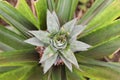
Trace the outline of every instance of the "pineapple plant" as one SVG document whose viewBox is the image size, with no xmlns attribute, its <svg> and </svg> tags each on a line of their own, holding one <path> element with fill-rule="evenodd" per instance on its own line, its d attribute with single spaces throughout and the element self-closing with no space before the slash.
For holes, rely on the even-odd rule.
<svg viewBox="0 0 120 80">
<path fill-rule="evenodd" d="M 101 59 L 108 57 L 113 57 L 114 52 L 120 48 L 120 20 L 116 18 L 120 16 L 120 0 L 95 0 L 92 6 L 84 15 L 81 19 L 74 17 L 74 14 L 79 0 L 38 0 L 34 2 L 35 10 L 34 15 L 25 0 L 19 0 L 17 4 L 16 8 L 15 8 L 4 0 L 0 0 L 0 18 L 4 19 L 10 25 L 10 29 L 1 25 L 0 26 L 0 48 L 1 52 L 0 53 L 0 80 L 120 80 L 120 63 L 116 62 L 106 62 Z"/>
</svg>

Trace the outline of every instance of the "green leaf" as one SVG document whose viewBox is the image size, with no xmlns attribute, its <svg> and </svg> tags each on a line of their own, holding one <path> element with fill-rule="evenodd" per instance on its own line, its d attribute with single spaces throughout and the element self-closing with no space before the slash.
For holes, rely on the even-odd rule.
<svg viewBox="0 0 120 80">
<path fill-rule="evenodd" d="M 51 14 L 51 13 L 48 9 L 47 14 L 47 30 L 51 33 L 60 31 L 59 30 L 60 26 L 58 22 L 58 19 L 55 15 Z M 55 13 L 55 12 L 54 11 L 54 13 Z"/>
<path fill-rule="evenodd" d="M 48 44 L 49 42 L 49 36 L 48 38 L 49 34 L 47 31 L 38 30 L 40 31 L 29 31 L 30 33 L 34 35 L 37 39 L 41 40 L 40 41 Z"/>
<path fill-rule="evenodd" d="M 73 70 L 73 73 L 79 76 L 80 75 L 85 76 L 89 78 L 91 78 L 97 80 L 111 80 L 116 79 L 114 80 L 119 80 L 119 76 L 117 75 L 120 75 L 120 64 L 119 63 L 117 64 L 108 62 L 104 62 L 92 59 L 88 57 L 81 56 L 80 54 L 76 54 L 76 59 L 77 57 L 80 66 L 83 71 L 84 72 L 78 71 L 78 70 L 74 68 L 75 72 Z"/>
<path fill-rule="evenodd" d="M 37 60 L 36 62 L 34 61 L 22 61 L 24 62 L 20 61 L 18 61 L 14 62 L 2 63 L 0 65 L 2 67 L 11 67 L 9 66 L 14 67 L 19 67 L 23 66 L 36 65 L 37 64 Z"/>
<path fill-rule="evenodd" d="M 48 78 L 48 73 L 44 74 L 43 73 L 42 68 L 39 66 L 37 66 L 33 68 L 31 72 L 31 74 L 27 80 L 48 80 L 49 79 L 50 80 L 49 76 Z"/>
<path fill-rule="evenodd" d="M 120 64 L 119 63 L 109 62 L 105 62 L 92 59 L 88 57 L 87 58 L 78 54 L 76 54 L 76 57 L 79 63 L 82 64 L 86 64 L 98 66 L 111 68 L 112 69 L 115 71 L 119 71 L 120 69 Z"/>
<path fill-rule="evenodd" d="M 111 55 L 113 52 L 119 48 L 120 48 L 120 36 L 115 36 L 117 37 L 113 37 L 113 38 L 109 40 L 99 44 L 95 46 L 87 51 L 83 52 L 80 52 L 80 55 L 92 57 L 91 58 L 99 59 L 104 57 L 107 56 Z"/>
<path fill-rule="evenodd" d="M 52 14 L 54 17 L 54 18 L 59 26 L 60 28 L 60 25 L 58 17 L 55 11 L 53 11 Z"/>
<path fill-rule="evenodd" d="M 70 49 L 66 49 L 68 50 L 60 51 L 61 53 L 65 58 L 67 60 L 73 64 L 74 64 L 75 67 L 79 69 L 79 66 L 77 62 L 76 58 L 73 53 Z"/>
<path fill-rule="evenodd" d="M 80 65 L 82 70 L 84 71 L 82 72 L 81 72 L 74 68 L 74 72 L 73 70 L 74 74 L 79 75 L 81 75 L 82 73 L 82 75 L 87 77 L 90 78 L 97 80 L 119 80 L 120 78 L 119 74 L 120 76 L 120 72 L 119 71 L 115 71 L 109 68 L 105 67 L 98 66 L 85 64 L 82 64 Z"/>
<path fill-rule="evenodd" d="M 48 8 L 52 13 L 55 9 L 55 1 L 53 0 L 47 0 L 47 6 Z"/>
<path fill-rule="evenodd" d="M 62 80 L 61 77 L 62 77 L 61 74 L 61 68 L 62 70 L 61 66 L 56 66 L 52 68 L 51 77 L 52 75 L 52 80 Z"/>
<path fill-rule="evenodd" d="M 72 70 L 72 63 L 69 63 L 71 62 L 67 60 L 64 56 L 60 55 L 60 57 L 63 61 L 64 63 L 71 72 Z"/>
<path fill-rule="evenodd" d="M 0 43 L 0 52 L 1 50 L 6 51 L 10 51 L 15 49 L 1 42 Z"/>
<path fill-rule="evenodd" d="M 11 71 L 19 68 L 26 65 L 28 66 L 29 65 L 36 65 L 36 63 L 31 61 L 32 62 L 12 62 L 8 63 L 0 64 L 0 75 L 9 71 Z"/>
<path fill-rule="evenodd" d="M 77 19 L 74 19 L 64 24 L 63 27 L 67 33 L 68 31 L 70 34 L 73 30 L 75 26 Z"/>
<path fill-rule="evenodd" d="M 43 29 L 44 31 L 46 28 L 46 18 L 47 8 L 47 4 L 46 0 L 38 0 L 35 4 L 35 6 L 38 18 L 39 22 L 39 28 Z"/>
<path fill-rule="evenodd" d="M 119 0 L 115 0 L 106 8 L 98 15 L 96 17 L 90 21 L 85 31 L 85 33 L 92 31 L 92 30 L 101 26 L 106 25 L 110 23 L 116 19 L 118 17 L 119 17 L 120 13 L 119 9 L 120 11 L 120 5 L 119 7 L 120 3 Z M 114 6 L 113 7 L 113 5 L 114 5 Z M 108 16 L 108 14 L 109 14 L 109 15 Z"/>
<path fill-rule="evenodd" d="M 10 49 L 13 48 L 13 49 L 26 49 L 26 48 L 32 48 L 33 46 L 30 45 L 22 41 L 25 39 L 19 35 L 5 28 L 6 27 L 0 26 L 0 36 L 1 38 L 0 38 L 0 43 L 2 43 L 2 45 L 0 45 L 3 49 L 7 47 L 7 48 L 10 48 Z M 19 44 L 17 45 L 17 44 Z M 12 47 L 10 48 L 10 47 Z M 2 46 L 3 45 L 3 46 Z M 4 48 L 3 48 L 4 47 Z"/>
<path fill-rule="evenodd" d="M 29 29 L 33 29 L 32 30 L 37 28 L 28 20 L 19 12 L 13 7 L 8 3 L 4 1 L 0 1 L 0 16 L 13 26 L 18 30 L 24 35 L 28 37 L 30 37 L 27 35 L 30 35 L 28 32 Z"/>
<path fill-rule="evenodd" d="M 25 42 L 31 44 L 35 46 L 44 46 L 44 43 L 40 41 L 40 40 L 35 37 L 28 39 L 23 42 Z"/>
<path fill-rule="evenodd" d="M 95 45 L 110 39 L 111 38 L 116 36 L 119 35 L 120 29 L 120 20 L 115 20 L 117 21 L 114 21 L 110 24 L 109 25 L 101 26 L 101 27 L 94 30 L 90 33 L 85 36 L 82 37 L 78 40 L 83 41 L 91 45 Z"/>
<path fill-rule="evenodd" d="M 83 77 L 85 76 L 79 75 L 81 74 L 77 75 L 74 73 L 67 70 L 66 69 L 67 79 L 68 80 L 87 80 Z"/>
<path fill-rule="evenodd" d="M 89 23 L 91 19 L 92 20 L 96 15 L 100 15 L 98 14 L 103 11 L 108 5 L 114 1 L 115 0 L 95 0 L 95 1 L 90 8 L 89 10 L 88 8 L 88 10 L 83 17 L 79 20 L 79 24 L 80 24 L 84 25 Z"/>
<path fill-rule="evenodd" d="M 16 7 L 19 12 L 24 16 L 32 23 L 36 26 L 34 27 L 37 27 L 39 30 L 39 25 L 37 19 L 36 19 L 34 14 L 32 12 L 30 8 L 26 2 L 25 0 L 19 0 L 17 3 L 17 7 Z"/>
<path fill-rule="evenodd" d="M 29 75 L 27 75 L 28 73 L 31 74 L 29 73 L 31 69 L 33 68 L 33 66 L 25 66 L 12 71 L 7 72 L 1 75 L 0 75 L 0 78 L 1 80 L 26 80 L 29 77 Z M 27 76 L 26 75 L 27 75 Z M 7 76 L 7 77 L 6 77 Z"/>
<path fill-rule="evenodd" d="M 38 59 L 37 55 L 38 56 L 33 49 L 25 49 L 21 50 L 17 50 L 5 52 L 0 53 L 0 64 L 3 64 L 13 62 L 26 62 L 24 61 L 28 62 L 32 61 L 37 62 L 38 61 L 37 57 Z"/>
<path fill-rule="evenodd" d="M 0 66 L 0 75 L 6 72 L 17 69 L 18 68 L 20 67 L 17 66 Z"/>
<path fill-rule="evenodd" d="M 0 30 L 5 32 L 13 36 L 14 36 L 19 39 L 24 39 L 22 40 L 27 39 L 22 35 L 18 34 L 13 31 L 9 29 L 7 28 L 9 27 L 5 27 L 1 25 L 0 26 Z"/>
<path fill-rule="evenodd" d="M 87 26 L 78 25 L 74 27 L 70 35 L 72 37 L 77 37 L 81 32 L 82 34 L 82 32 L 86 27 Z"/>
<path fill-rule="evenodd" d="M 78 1 L 80 0 L 73 0 L 71 1 L 72 3 L 70 7 L 70 14 L 69 12 L 70 16 L 69 14 L 69 20 L 73 19 L 74 18 L 74 14 L 77 6 L 78 5 Z"/>
<path fill-rule="evenodd" d="M 83 42 L 79 41 L 72 40 L 70 43 L 70 47 L 73 52 L 80 51 L 84 51 L 89 50 L 87 49 L 91 47 L 91 46 Z"/>
<path fill-rule="evenodd" d="M 49 70 L 56 61 L 57 59 L 58 53 L 56 53 L 56 54 L 52 56 L 48 59 L 42 63 L 44 70 L 43 70 L 45 74 L 48 70 Z"/>
<path fill-rule="evenodd" d="M 73 20 L 74 14 L 74 13 L 76 9 L 78 2 L 78 0 L 59 0 L 55 2 L 57 2 L 56 5 L 57 3 L 55 10 L 56 8 L 56 11 L 59 17 L 61 24 L 62 25 L 71 20 L 72 18 Z"/>
<path fill-rule="evenodd" d="M 40 61 L 40 63 L 41 63 L 48 59 L 54 55 L 56 54 L 49 45 L 45 50 L 43 55 Z"/>
</svg>

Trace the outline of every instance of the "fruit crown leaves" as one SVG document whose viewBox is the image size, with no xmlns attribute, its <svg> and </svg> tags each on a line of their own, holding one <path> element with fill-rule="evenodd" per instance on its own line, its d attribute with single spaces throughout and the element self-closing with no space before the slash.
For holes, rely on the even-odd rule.
<svg viewBox="0 0 120 80">
<path fill-rule="evenodd" d="M 79 35 L 85 28 L 85 26 L 80 25 L 76 25 L 77 19 L 74 19 L 68 22 L 61 27 L 59 21 L 59 20 L 55 12 L 53 12 L 51 13 L 48 9 L 47 14 L 47 31 L 37 30 L 39 31 L 29 31 L 30 33 L 34 35 L 34 37 L 29 39 L 25 40 L 25 42 L 36 46 L 40 46 L 45 47 L 45 49 L 39 63 L 41 63 L 44 69 L 44 73 L 46 73 L 52 66 L 53 65 L 58 65 L 58 61 L 61 60 L 62 60 L 63 63 L 67 66 L 70 71 L 72 71 L 72 64 L 77 68 L 79 69 L 79 66 L 75 56 L 74 57 L 74 52 L 79 51 L 85 51 L 89 48 L 91 47 L 91 46 L 83 42 L 75 40 L 77 39 L 77 35 Z"/>
</svg>

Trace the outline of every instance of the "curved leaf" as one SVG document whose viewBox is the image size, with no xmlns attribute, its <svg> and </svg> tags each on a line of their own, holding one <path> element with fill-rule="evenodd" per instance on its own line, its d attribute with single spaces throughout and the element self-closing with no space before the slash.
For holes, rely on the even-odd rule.
<svg viewBox="0 0 120 80">
<path fill-rule="evenodd" d="M 69 14 L 69 20 L 73 19 L 74 17 L 74 13 L 78 4 L 78 1 L 80 0 L 73 0 L 71 1 L 72 3 L 70 7 L 70 14 L 69 12 L 70 16 Z"/>
<path fill-rule="evenodd" d="M 23 49 L 21 50 L 17 50 L 5 52 L 0 53 L 0 64 L 3 64 L 13 62 L 23 62 L 28 61 L 28 62 L 32 61 L 37 62 L 39 60 L 38 56 L 33 49 Z"/>
<path fill-rule="evenodd" d="M 48 73 L 44 74 L 43 73 L 42 69 L 39 64 L 38 66 L 34 67 L 31 72 L 31 74 L 27 80 L 49 80 L 52 79 L 48 77 Z"/>
<path fill-rule="evenodd" d="M 15 70 L 14 70 L 4 73 L 2 75 L 0 75 L 0 78 L 1 80 L 26 80 L 29 77 L 29 75 L 27 75 L 28 73 L 31 74 L 29 73 L 31 69 L 33 68 L 33 66 L 26 66 L 19 68 Z M 26 75 L 27 75 L 27 76 Z M 7 76 L 7 77 L 6 77 Z"/>
<path fill-rule="evenodd" d="M 88 57 L 87 58 L 78 54 L 76 54 L 76 57 L 79 63 L 80 64 L 84 64 L 97 66 L 106 67 L 110 68 L 115 71 L 118 71 L 119 73 L 120 69 L 120 64 L 119 63 L 111 62 L 105 62 L 92 59 Z"/>
<path fill-rule="evenodd" d="M 99 59 L 104 57 L 107 56 L 111 55 L 113 52 L 119 48 L 120 48 L 120 36 L 115 36 L 117 37 L 113 37 L 113 38 L 109 40 L 99 44 L 95 46 L 87 51 L 83 52 L 80 52 L 80 55 L 87 56 L 88 58 L 88 56 L 92 58 Z"/>
<path fill-rule="evenodd" d="M 14 70 L 20 67 L 17 66 L 3 66 L 5 67 L 1 66 L 0 67 L 0 75 L 9 71 Z"/>
<path fill-rule="evenodd" d="M 36 11 L 39 22 L 39 28 L 43 29 L 44 31 L 46 28 L 46 20 L 47 6 L 47 1 L 45 0 L 37 0 L 37 2 L 35 4 Z"/>
<path fill-rule="evenodd" d="M 17 7 L 16 7 L 19 12 L 24 16 L 32 23 L 37 26 L 34 27 L 37 27 L 39 30 L 39 27 L 38 22 L 36 17 L 35 19 L 35 16 L 30 9 L 27 3 L 26 4 L 26 0 L 18 0 L 17 5 Z"/>
<path fill-rule="evenodd" d="M 47 6 L 48 8 L 52 13 L 55 9 L 55 5 L 56 5 L 54 0 L 47 0 Z"/>
<path fill-rule="evenodd" d="M 74 68 L 73 73 L 79 76 L 80 75 L 85 76 L 89 78 L 91 78 L 97 80 L 115 80 L 113 79 L 118 80 L 119 80 L 120 76 L 119 78 L 120 72 L 120 64 L 119 63 L 117 64 L 109 62 L 104 62 L 92 59 L 88 57 L 81 56 L 80 54 L 76 54 L 77 60 L 78 58 L 79 66 L 81 67 L 82 71 L 80 71 Z"/>
<path fill-rule="evenodd" d="M 79 75 L 76 74 L 67 70 L 66 69 L 67 79 L 68 80 L 86 80 L 85 77 L 79 74 Z"/>
<path fill-rule="evenodd" d="M 11 47 L 13 49 L 20 49 L 30 48 L 34 47 L 22 41 L 26 38 L 20 36 L 20 35 L 17 34 L 9 30 L 2 26 L 0 26 L 0 43 L 3 45 L 0 45 L 5 51 L 5 48 L 9 48 L 11 51 Z"/>
<path fill-rule="evenodd" d="M 86 29 L 87 30 L 85 30 L 83 35 L 88 34 L 88 32 L 89 32 L 95 29 L 96 28 L 100 27 L 101 26 L 106 25 L 110 23 L 116 19 L 118 17 L 119 17 L 120 13 L 119 9 L 120 11 L 120 5 L 119 7 L 120 3 L 119 0 L 114 0 L 112 3 L 107 6 L 107 8 L 106 8 L 99 14 L 95 17 L 93 17 L 95 18 L 91 20 L 88 25 Z M 114 5 L 114 6 L 113 7 L 113 5 Z M 108 16 L 108 14 L 109 14 L 109 15 Z"/>
<path fill-rule="evenodd" d="M 120 72 L 112 70 L 112 69 L 105 67 L 98 66 L 92 65 L 82 64 L 80 65 L 82 70 L 84 71 L 82 72 L 81 72 L 76 69 L 75 68 L 73 72 L 78 75 L 82 75 L 81 74 L 84 76 L 97 80 L 119 80 L 120 78 L 119 74 L 120 76 Z"/>
<path fill-rule="evenodd" d="M 90 8 L 85 14 L 79 21 L 79 24 L 85 25 L 89 23 L 96 15 L 100 15 L 98 14 L 103 11 L 108 5 L 114 1 L 115 0 L 95 0 L 95 1 Z"/>
<path fill-rule="evenodd" d="M 44 46 L 44 43 L 39 40 L 35 37 L 28 39 L 23 42 L 25 42 L 31 44 L 35 46 Z"/>
<path fill-rule="evenodd" d="M 63 80 L 60 78 L 62 78 L 61 74 L 62 76 L 61 72 L 61 68 L 62 70 L 61 66 L 55 66 L 57 67 L 53 67 L 52 70 L 51 74 L 52 78 L 52 80 Z"/>
<path fill-rule="evenodd" d="M 74 15 L 74 12 L 76 8 L 78 0 L 58 0 L 56 11 L 59 17 L 61 24 L 62 25 L 72 19 Z"/>
<path fill-rule="evenodd" d="M 2 51 L 10 51 L 15 49 L 5 44 L 0 42 L 0 53 L 2 49 Z"/>
<path fill-rule="evenodd" d="M 84 36 L 79 39 L 81 41 L 83 41 L 91 45 L 95 45 L 110 39 L 110 38 L 114 37 L 118 35 L 120 35 L 119 33 L 120 31 L 120 20 L 117 20 L 108 25 L 102 26 L 101 27 L 96 29 L 88 34 Z"/>
<path fill-rule="evenodd" d="M 36 65 L 36 63 L 34 62 L 9 62 L 11 63 L 0 64 L 0 74 L 5 73 L 9 71 L 14 70 L 26 65 L 28 66 L 29 65 Z"/>
<path fill-rule="evenodd" d="M 49 33 L 45 31 L 40 30 L 38 31 L 29 31 L 30 33 L 34 35 L 37 39 L 46 44 L 49 43 L 49 36 L 48 38 L 49 34 Z"/>
<path fill-rule="evenodd" d="M 57 20 L 59 19 L 48 10 L 47 13 L 47 29 L 50 33 L 57 32 L 58 32 L 60 27 Z"/>
<path fill-rule="evenodd" d="M 28 32 L 29 29 L 36 29 L 36 27 L 28 20 L 19 12 L 13 7 L 11 5 L 4 1 L 0 1 L 0 16 L 12 25 L 24 35 L 28 37 L 28 35 L 30 35 Z"/>
</svg>

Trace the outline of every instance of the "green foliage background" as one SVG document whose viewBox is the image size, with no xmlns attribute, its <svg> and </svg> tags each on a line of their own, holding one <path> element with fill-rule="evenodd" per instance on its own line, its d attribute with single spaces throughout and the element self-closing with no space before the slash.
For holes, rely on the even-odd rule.
<svg viewBox="0 0 120 80">
<path fill-rule="evenodd" d="M 114 53 L 113 52 L 119 48 L 120 48 L 120 20 L 115 20 L 116 18 L 120 16 L 120 1 L 118 0 L 96 0 L 92 7 L 88 10 L 86 14 L 79 20 L 78 24 L 85 25 L 87 26 L 86 30 L 79 36 L 78 35 L 78 40 L 81 40 L 87 43 L 92 45 L 93 47 L 87 51 L 83 52 L 79 52 L 75 53 L 77 59 L 80 67 L 83 71 L 77 70 L 75 67 L 72 73 L 63 66 L 61 67 L 53 67 L 47 74 L 43 74 L 43 73 L 42 69 L 38 63 L 39 60 L 38 55 L 35 50 L 33 46 L 26 43 L 23 41 L 32 36 L 28 32 L 29 30 L 33 30 L 46 29 L 46 14 L 47 8 L 51 11 L 55 10 L 61 22 L 61 25 L 65 23 L 74 18 L 74 12 L 76 8 L 78 1 L 78 0 L 47 0 L 38 0 L 35 4 L 35 5 L 37 16 L 38 17 L 34 16 L 28 5 L 26 4 L 25 0 L 19 0 L 19 4 L 16 9 L 10 5 L 10 4 L 3 0 L 4 1 L 0 1 L 0 17 L 2 18 L 7 22 L 14 28 L 17 30 L 17 34 L 13 29 L 12 31 L 6 28 L 7 27 L 0 26 L 0 47 L 3 51 L 0 55 L 0 80 L 65 80 L 63 79 L 72 80 L 86 80 L 85 76 L 86 77 L 90 78 L 92 80 L 119 80 L 120 78 L 120 64 L 118 63 L 112 62 L 108 62 L 100 61 L 100 59 L 106 57 L 104 56 L 109 56 Z"/>
</svg>

